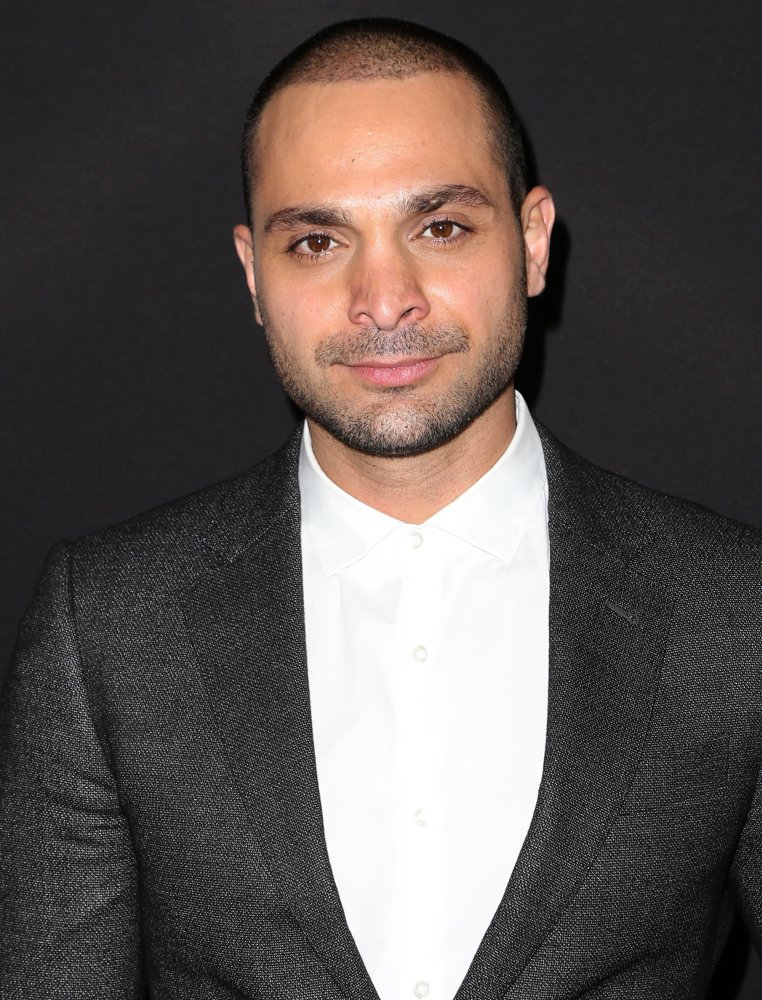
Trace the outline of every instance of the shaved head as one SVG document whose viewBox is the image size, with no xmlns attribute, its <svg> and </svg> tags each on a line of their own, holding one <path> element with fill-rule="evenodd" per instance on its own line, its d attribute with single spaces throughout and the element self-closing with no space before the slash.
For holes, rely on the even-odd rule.
<svg viewBox="0 0 762 1000">
<path fill-rule="evenodd" d="M 426 27 L 400 20 L 372 18 L 340 22 L 322 30 L 305 41 L 272 69 L 251 101 L 244 124 L 241 154 L 243 181 L 248 223 L 252 227 L 252 188 L 256 181 L 259 121 L 266 106 L 275 94 L 291 84 L 323 84 L 379 79 L 404 79 L 424 73 L 455 73 L 469 78 L 476 89 L 485 119 L 485 128 L 496 159 L 505 173 L 512 203 L 517 215 L 527 191 L 525 156 L 520 123 L 507 91 L 492 68 L 463 43 Z"/>
</svg>

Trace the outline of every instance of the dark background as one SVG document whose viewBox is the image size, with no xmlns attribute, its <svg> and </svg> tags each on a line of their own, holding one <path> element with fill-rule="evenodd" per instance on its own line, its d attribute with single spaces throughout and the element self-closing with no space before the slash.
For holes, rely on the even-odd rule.
<svg viewBox="0 0 762 1000">
<path fill-rule="evenodd" d="M 730 516 L 762 525 L 762 465 L 758 441 L 762 408 L 758 322 L 760 311 L 760 17 L 758 0 L 599 2 L 337 2 L 215 0 L 215 3 L 7 2 L 3 5 L 0 102 L 3 133 L 0 337 L 0 444 L 2 452 L 0 663 L 5 664 L 46 549 L 58 538 L 76 536 L 242 470 L 278 445 L 296 420 L 272 376 L 232 246 L 231 227 L 243 217 L 237 162 L 238 131 L 248 97 L 267 68 L 310 31 L 343 17 L 379 14 L 415 18 L 459 37 L 479 50 L 506 79 L 525 122 L 539 178 L 553 189 L 561 216 L 547 297 L 533 306 L 529 348 L 519 381 L 535 412 L 568 444 L 604 466 L 665 491 L 697 500 Z M 762 996 L 762 974 L 737 927 L 712 994 L 721 998 Z"/>
</svg>

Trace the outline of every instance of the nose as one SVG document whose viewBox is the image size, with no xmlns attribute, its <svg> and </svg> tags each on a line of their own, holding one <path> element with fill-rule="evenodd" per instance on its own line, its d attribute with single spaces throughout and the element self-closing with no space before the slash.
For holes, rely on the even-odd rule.
<svg viewBox="0 0 762 1000">
<path fill-rule="evenodd" d="M 404 247 L 373 247 L 359 255 L 352 270 L 349 313 L 350 322 L 363 326 L 372 325 L 381 330 L 391 331 L 399 326 L 423 320 L 429 314 L 430 306 L 418 275 L 415 270 L 415 263 L 405 252 Z"/>
</svg>

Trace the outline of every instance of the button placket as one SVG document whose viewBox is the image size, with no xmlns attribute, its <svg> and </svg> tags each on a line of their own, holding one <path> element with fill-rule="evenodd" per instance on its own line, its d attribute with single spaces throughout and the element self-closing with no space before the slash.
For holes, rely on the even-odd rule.
<svg viewBox="0 0 762 1000">
<path fill-rule="evenodd" d="M 399 553 L 405 579 L 405 607 L 402 636 L 406 633 L 409 638 L 408 656 L 419 668 L 431 660 L 431 649 L 428 638 L 433 635 L 433 610 L 431 596 L 433 567 L 431 558 L 433 553 L 429 549 L 428 537 L 425 531 L 415 528 L 402 535 Z M 416 683 L 415 679 L 411 679 L 412 683 Z"/>
<path fill-rule="evenodd" d="M 400 962 L 399 995 L 434 1000 L 431 985 L 437 975 L 441 944 L 436 907 L 441 873 L 437 804 L 432 795 L 436 788 L 432 781 L 432 757 L 437 754 L 438 733 L 436 684 L 437 638 L 440 627 L 442 580 L 437 536 L 426 529 L 409 529 L 402 538 L 399 552 L 404 581 L 403 608 L 399 621 L 399 679 L 404 698 L 400 706 L 399 748 L 404 748 L 401 758 L 398 790 L 397 831 L 400 872 Z M 418 913 L 417 917 L 411 925 L 412 915 Z"/>
</svg>

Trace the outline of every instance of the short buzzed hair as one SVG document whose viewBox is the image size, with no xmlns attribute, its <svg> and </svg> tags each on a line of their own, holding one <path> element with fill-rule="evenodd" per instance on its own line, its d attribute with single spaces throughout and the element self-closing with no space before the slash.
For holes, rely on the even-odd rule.
<svg viewBox="0 0 762 1000">
<path fill-rule="evenodd" d="M 468 77 L 476 87 L 483 108 L 491 142 L 498 162 L 504 169 L 513 206 L 518 215 L 527 191 L 526 162 L 520 122 L 508 92 L 493 69 L 467 45 L 427 27 L 398 19 L 368 18 L 344 21 L 328 26 L 310 37 L 280 61 L 265 78 L 250 103 L 244 123 L 241 150 L 242 174 L 248 225 L 252 227 L 252 187 L 254 182 L 258 125 L 264 108 L 273 96 L 290 84 L 305 83 L 326 84 L 351 80 L 402 79 L 426 72 L 460 73 Z"/>
</svg>

